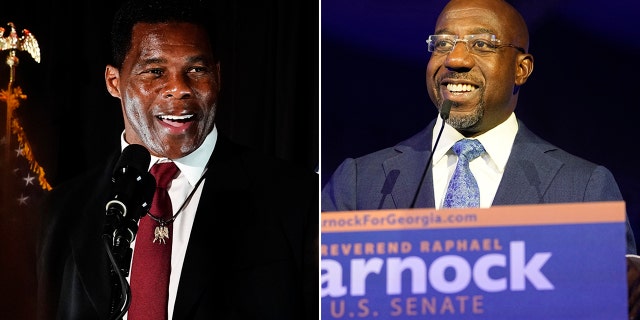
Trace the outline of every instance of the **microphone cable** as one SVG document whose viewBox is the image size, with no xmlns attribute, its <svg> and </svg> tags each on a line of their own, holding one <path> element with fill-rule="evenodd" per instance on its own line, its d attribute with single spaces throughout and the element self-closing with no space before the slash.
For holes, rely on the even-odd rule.
<svg viewBox="0 0 640 320">
<path fill-rule="evenodd" d="M 441 108 L 439 113 L 443 121 L 437 137 L 430 155 L 418 185 L 418 187 L 413 199 L 409 208 L 414 208 L 423 183 L 427 172 L 431 165 L 432 160 L 434 152 L 436 149 L 442 133 L 445 125 L 445 122 L 449 117 L 450 112 L 452 104 L 451 100 L 444 100 Z"/>
</svg>

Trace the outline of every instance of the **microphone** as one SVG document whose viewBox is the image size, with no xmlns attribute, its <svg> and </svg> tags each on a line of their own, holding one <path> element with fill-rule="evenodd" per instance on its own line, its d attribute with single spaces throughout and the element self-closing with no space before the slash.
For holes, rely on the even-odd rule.
<svg viewBox="0 0 640 320">
<path fill-rule="evenodd" d="M 388 174 L 386 178 L 383 186 L 381 190 L 382 197 L 379 204 L 378 209 L 382 209 L 382 207 L 387 196 L 387 195 L 391 194 L 392 191 L 395 185 L 397 179 L 400 173 L 400 171 L 396 169 L 397 170 L 391 170 Z"/>
<path fill-rule="evenodd" d="M 124 149 L 116 165 L 112 175 L 112 191 L 109 200 L 106 205 L 106 221 L 103 234 L 112 238 L 112 252 L 117 261 L 124 261 L 128 265 L 131 253 L 130 245 L 138 230 L 138 221 L 148 210 L 151 205 L 156 186 L 155 178 L 147 171 L 151 159 L 150 154 L 145 147 L 135 144 L 131 144 Z M 128 275 L 128 267 L 123 269 Z"/>
<path fill-rule="evenodd" d="M 443 121 L 439 132 L 435 142 L 431 153 L 425 167 L 420 180 L 415 194 L 414 195 L 413 199 L 409 208 L 414 208 L 423 183 L 427 172 L 431 165 L 432 160 L 434 152 L 436 149 L 442 133 L 445 125 L 445 121 L 449 118 L 450 111 L 453 103 L 449 100 L 444 100 L 440 109 L 439 114 Z"/>
<path fill-rule="evenodd" d="M 449 100 L 444 100 L 440 110 L 440 115 L 443 121 L 443 123 L 442 127 L 444 127 L 444 121 L 446 121 L 449 117 L 451 108 L 453 103 Z M 438 136 L 438 140 L 436 140 L 436 147 L 438 141 L 440 136 Z M 435 146 L 434 149 L 435 151 Z"/>
</svg>

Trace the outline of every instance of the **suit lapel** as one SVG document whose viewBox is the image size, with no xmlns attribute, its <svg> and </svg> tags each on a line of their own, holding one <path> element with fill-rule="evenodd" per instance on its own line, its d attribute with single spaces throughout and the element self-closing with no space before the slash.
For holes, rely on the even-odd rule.
<svg viewBox="0 0 640 320">
<path fill-rule="evenodd" d="M 423 130 L 409 139 L 402 142 L 395 146 L 397 155 L 386 160 L 383 163 L 385 174 L 389 177 L 393 172 L 397 172 L 398 176 L 392 192 L 393 201 L 396 208 L 410 208 L 415 195 L 418 193 L 418 197 L 414 207 L 419 208 L 434 208 L 433 186 L 432 171 L 427 169 L 427 161 L 431 154 L 431 144 L 433 128 L 435 124 L 435 119 Z M 428 170 L 421 187 L 419 186 L 424 170 Z M 392 207 L 386 206 L 385 208 L 389 209 Z"/>
<path fill-rule="evenodd" d="M 412 152 L 400 154 L 395 157 L 387 159 L 383 164 L 384 170 L 387 176 L 390 177 L 397 174 L 397 178 L 392 190 L 391 195 L 396 208 L 409 208 L 417 192 L 419 192 L 415 207 L 429 207 L 428 203 L 433 203 L 433 187 L 431 175 L 431 170 L 428 171 L 422 186 L 418 191 L 421 175 L 426 167 L 426 159 L 429 158 L 430 152 Z M 385 209 L 391 209 L 391 207 L 385 206 Z"/>
<path fill-rule="evenodd" d="M 547 155 L 546 152 L 557 148 L 536 136 L 519 121 L 519 129 L 515 139 L 513 148 L 506 166 L 503 176 L 492 205 L 508 205 L 530 203 L 543 203 L 543 196 L 551 183 L 558 170 L 562 167 L 562 163 L 556 159 Z"/>
<path fill-rule="evenodd" d="M 210 189 L 211 181 L 209 183 L 205 182 L 203 188 L 203 194 L 197 210 L 196 217 L 194 221 L 184 262 L 182 271 L 173 314 L 175 319 L 184 319 L 188 317 L 189 312 L 198 301 L 207 285 L 212 284 L 211 277 L 212 274 L 217 274 L 215 264 L 207 263 L 216 259 L 212 253 L 212 247 L 221 243 L 216 238 L 216 234 L 220 231 L 220 227 L 211 228 L 217 224 L 213 221 L 214 215 L 213 201 L 204 193 L 209 194 L 208 189 Z M 207 180 L 210 180 L 210 173 L 206 172 Z"/>
<path fill-rule="evenodd" d="M 229 195 L 230 192 L 234 194 L 243 194 L 241 190 L 245 189 L 247 184 L 246 174 L 242 168 L 241 163 L 229 141 L 224 137 L 219 135 L 214 151 L 209 161 L 201 198 L 191 232 L 182 271 L 173 314 L 175 320 L 187 318 L 194 307 L 201 299 L 203 292 L 211 286 L 216 286 L 214 276 L 223 276 L 221 269 L 225 262 L 219 264 L 214 261 L 218 259 L 226 259 L 218 248 L 226 242 L 235 240 L 222 236 L 225 220 L 234 219 L 239 219 L 243 217 L 230 217 L 227 208 L 241 206 L 239 200 Z M 223 301 L 225 299 L 221 298 L 217 300 Z"/>
</svg>

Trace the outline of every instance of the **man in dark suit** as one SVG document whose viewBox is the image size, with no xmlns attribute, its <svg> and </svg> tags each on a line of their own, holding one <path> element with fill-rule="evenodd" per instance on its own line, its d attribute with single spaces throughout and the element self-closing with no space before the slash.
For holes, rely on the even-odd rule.
<svg viewBox="0 0 640 320">
<path fill-rule="evenodd" d="M 214 32 L 209 30 L 211 17 L 202 9 L 187 1 L 140 0 L 127 3 L 117 12 L 112 29 L 113 61 L 106 67 L 105 79 L 108 92 L 120 100 L 125 126 L 121 139 L 122 148 L 91 171 L 55 188 L 43 206 L 43 226 L 38 248 L 38 319 L 114 319 L 125 316 L 130 320 L 147 318 L 147 314 L 135 315 L 133 309 L 144 310 L 145 305 L 161 310 L 160 319 L 318 319 L 318 178 L 316 172 L 303 170 L 283 161 L 263 155 L 234 143 L 218 131 L 214 121 L 220 90 L 220 68 Z M 130 145 L 142 146 L 149 152 L 150 163 L 144 162 L 136 181 L 151 177 L 146 171 L 159 163 L 174 163 L 179 171 L 171 175 L 168 189 L 173 215 L 163 219 L 146 210 L 139 216 L 140 230 L 131 241 L 132 258 L 117 253 L 118 260 L 111 258 L 118 244 L 103 240 L 117 237 L 112 229 L 120 230 L 131 215 L 108 220 L 104 210 L 113 195 L 119 169 L 135 173 L 136 166 L 120 166 Z M 160 283 L 160 275 L 151 271 L 152 264 L 142 265 L 143 244 L 170 248 L 168 285 L 152 289 L 165 295 L 159 302 L 151 302 L 151 296 L 135 294 L 143 291 L 134 281 L 150 276 L 146 283 Z M 126 280 L 131 280 L 131 296 L 126 292 L 129 282 L 121 282 L 117 270 L 129 271 L 129 262 L 132 269 Z M 144 223 L 163 232 L 152 235 L 142 233 Z M 136 231 L 136 226 L 125 225 L 123 231 Z"/>
<path fill-rule="evenodd" d="M 452 0 L 444 7 L 437 20 L 434 35 L 428 37 L 428 50 L 432 53 L 426 69 L 426 82 L 429 96 L 444 116 L 433 120 L 424 130 L 395 146 L 354 159 L 348 158 L 338 167 L 322 190 L 321 211 L 363 210 L 418 207 L 439 208 L 443 206 L 446 191 L 458 159 L 451 147 L 462 138 L 476 139 L 482 143 L 485 152 L 469 163 L 480 190 L 479 206 L 575 202 L 616 201 L 623 200 L 618 186 L 611 172 L 606 168 L 572 155 L 545 141 L 526 128 L 514 113 L 516 107 L 519 91 L 533 71 L 534 59 L 528 51 L 529 33 L 523 17 L 505 0 L 482 0 L 474 1 Z M 627 220 L 627 253 L 636 253 L 636 247 L 632 231 Z"/>
</svg>

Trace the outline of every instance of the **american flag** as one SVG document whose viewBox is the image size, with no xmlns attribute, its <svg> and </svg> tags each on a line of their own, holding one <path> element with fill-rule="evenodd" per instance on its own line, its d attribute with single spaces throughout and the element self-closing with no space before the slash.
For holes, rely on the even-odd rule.
<svg viewBox="0 0 640 320">
<path fill-rule="evenodd" d="M 26 319 L 34 317 L 35 275 L 35 246 L 40 219 L 39 204 L 47 192 L 52 189 L 46 179 L 44 170 L 36 160 L 30 144 L 18 118 L 13 116 L 13 111 L 19 106 L 19 99 L 26 98 L 18 88 L 0 91 L 0 106 L 6 106 L 4 118 L 0 116 L 3 121 L 4 134 L 0 134 L 0 204 L 0 281 L 3 285 L 4 294 L 0 293 L 0 318 Z"/>
<path fill-rule="evenodd" d="M 0 159 L 0 278 L 5 294 L 0 294 L 0 319 L 29 319 L 34 317 L 36 283 L 35 279 L 36 243 L 41 222 L 39 203 L 51 188 L 45 177 L 45 171 L 36 160 L 27 136 L 14 112 L 20 106 L 20 101 L 26 99 L 20 87 L 14 86 L 15 71 L 19 61 L 15 51 L 27 51 L 36 62 L 40 62 L 40 51 L 35 36 L 25 29 L 20 35 L 11 21 L 8 36 L 4 36 L 4 28 L 0 28 L 0 51 L 9 52 L 5 62 L 10 68 L 7 89 L 0 91 L 0 101 L 5 103 L 4 134 L 0 134 L 0 147 L 2 151 Z"/>
<path fill-rule="evenodd" d="M 14 110 L 18 108 L 20 99 L 27 98 L 22 94 L 21 89 L 18 87 L 10 91 L 6 90 L 0 90 L 0 100 L 6 101 L 5 128 L 5 133 L 0 140 L 0 145 L 3 150 L 3 156 L 0 160 L 0 169 L 2 172 L 2 185 L 3 207 L 5 210 L 18 211 L 25 209 L 34 204 L 40 199 L 44 192 L 51 190 L 51 186 L 46 179 L 45 175 L 45 171 L 40 165 L 35 158 L 30 144 L 18 118 L 13 116 Z"/>
</svg>

